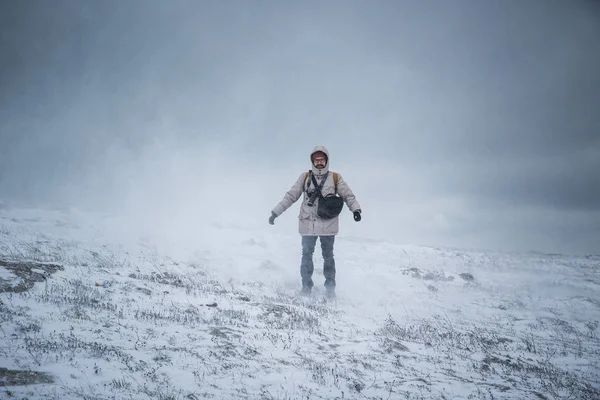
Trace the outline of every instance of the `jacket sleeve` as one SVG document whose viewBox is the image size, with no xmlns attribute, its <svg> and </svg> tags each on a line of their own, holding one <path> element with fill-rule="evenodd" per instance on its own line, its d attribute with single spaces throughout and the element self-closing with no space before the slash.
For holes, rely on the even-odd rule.
<svg viewBox="0 0 600 400">
<path fill-rule="evenodd" d="M 304 190 L 304 185 L 305 177 L 306 173 L 302 173 L 296 182 L 284 196 L 282 200 L 273 208 L 272 212 L 279 216 L 285 211 L 294 203 L 299 199 L 302 194 Z"/>
<path fill-rule="evenodd" d="M 351 212 L 354 212 L 362 209 L 354 194 L 348 185 L 343 179 L 341 175 L 338 172 L 339 178 L 338 176 L 337 192 L 342 198 Z"/>
</svg>

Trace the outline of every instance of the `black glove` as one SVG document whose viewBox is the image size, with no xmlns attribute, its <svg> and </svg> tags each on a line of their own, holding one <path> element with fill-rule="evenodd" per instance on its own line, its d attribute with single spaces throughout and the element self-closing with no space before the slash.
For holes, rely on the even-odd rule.
<svg viewBox="0 0 600 400">
<path fill-rule="evenodd" d="M 278 216 L 276 214 L 272 212 L 272 213 L 269 219 L 269 224 L 274 225 L 275 218 Z"/>
<path fill-rule="evenodd" d="M 358 210 L 353 213 L 354 217 L 354 220 L 357 222 L 361 220 L 361 210 Z"/>
</svg>

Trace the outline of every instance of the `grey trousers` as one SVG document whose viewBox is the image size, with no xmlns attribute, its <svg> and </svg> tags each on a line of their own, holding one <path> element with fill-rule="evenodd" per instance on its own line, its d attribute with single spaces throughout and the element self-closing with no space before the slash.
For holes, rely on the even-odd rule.
<svg viewBox="0 0 600 400">
<path fill-rule="evenodd" d="M 313 256 L 318 237 L 320 239 L 322 254 L 324 261 L 324 266 L 323 270 L 325 279 L 325 287 L 335 287 L 335 273 L 336 275 L 335 263 L 333 251 L 335 236 L 302 236 L 302 249 L 301 272 L 302 283 L 303 287 L 313 288 L 312 276 L 314 271 Z"/>
</svg>

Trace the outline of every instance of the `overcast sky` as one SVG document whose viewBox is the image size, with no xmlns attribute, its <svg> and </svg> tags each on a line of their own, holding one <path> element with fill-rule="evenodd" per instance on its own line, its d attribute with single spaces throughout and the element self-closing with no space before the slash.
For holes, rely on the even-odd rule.
<svg viewBox="0 0 600 400">
<path fill-rule="evenodd" d="M 297 205 L 279 218 L 273 228 L 266 223 L 270 211 L 301 173 L 310 167 L 308 155 L 315 145 L 325 145 L 331 153 L 331 169 L 339 171 L 354 191 L 364 210 L 364 219 L 356 225 L 348 212 L 342 215 L 340 235 L 392 239 L 403 243 L 569 253 L 600 253 L 600 3 L 591 1 L 296 1 L 98 1 L 62 0 L 18 1 L 0 0 L 0 200 L 17 205 L 75 207 L 123 212 L 159 221 L 166 226 L 236 221 L 242 226 L 296 234 Z"/>
</svg>

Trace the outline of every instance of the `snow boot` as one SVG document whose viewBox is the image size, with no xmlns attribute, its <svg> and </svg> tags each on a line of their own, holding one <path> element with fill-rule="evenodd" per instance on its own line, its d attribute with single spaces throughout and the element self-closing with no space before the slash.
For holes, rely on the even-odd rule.
<svg viewBox="0 0 600 400">
<path fill-rule="evenodd" d="M 310 296 L 311 294 L 311 289 L 313 289 L 309 286 L 303 286 L 301 290 L 301 295 L 306 296 Z"/>
<path fill-rule="evenodd" d="M 327 286 L 325 292 L 325 297 L 330 300 L 332 300 L 336 298 L 335 289 L 335 287 L 329 286 Z"/>
</svg>

